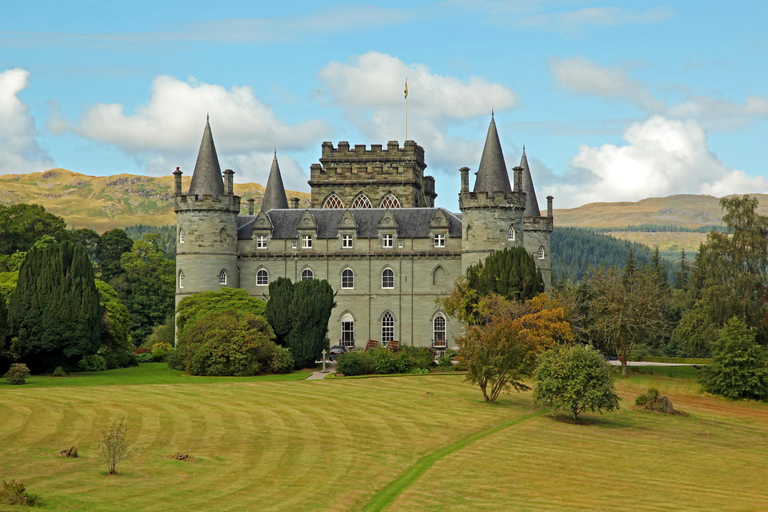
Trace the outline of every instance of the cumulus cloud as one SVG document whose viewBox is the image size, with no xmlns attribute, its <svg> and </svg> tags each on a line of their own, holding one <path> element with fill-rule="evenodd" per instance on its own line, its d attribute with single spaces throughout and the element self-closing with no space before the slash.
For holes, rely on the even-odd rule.
<svg viewBox="0 0 768 512">
<path fill-rule="evenodd" d="M 481 116 L 489 116 L 493 109 L 498 111 L 514 108 L 519 103 L 516 94 L 505 86 L 476 77 L 465 80 L 433 73 L 428 66 L 421 64 L 407 64 L 398 58 L 378 52 L 369 52 L 348 63 L 332 62 L 320 71 L 319 77 L 326 89 L 328 102 L 346 112 L 346 118 L 358 128 L 369 141 L 403 140 L 405 127 L 404 98 L 404 81 L 408 79 L 408 138 L 430 149 L 429 160 L 434 165 L 465 165 L 479 155 L 485 130 L 478 131 L 478 139 L 467 140 L 450 133 L 450 126 Z"/>
<path fill-rule="evenodd" d="M 29 107 L 19 99 L 18 94 L 28 86 L 29 71 L 17 68 L 0 73 L 0 173 L 25 173 L 43 170 L 53 167 L 52 161 L 41 148 L 36 140 L 37 133 Z"/>
<path fill-rule="evenodd" d="M 632 124 L 623 135 L 626 145 L 605 144 L 599 147 L 581 146 L 578 153 L 571 161 L 572 173 L 581 177 L 577 182 L 547 187 L 546 193 L 557 196 L 559 205 L 572 207 L 591 202 L 635 201 L 643 198 L 684 193 L 722 195 L 738 193 L 764 193 L 768 191 L 768 181 L 763 177 L 749 177 L 742 171 L 728 168 L 709 150 L 706 133 L 700 124 L 692 120 L 683 121 L 654 116 L 647 120 Z"/>
</svg>

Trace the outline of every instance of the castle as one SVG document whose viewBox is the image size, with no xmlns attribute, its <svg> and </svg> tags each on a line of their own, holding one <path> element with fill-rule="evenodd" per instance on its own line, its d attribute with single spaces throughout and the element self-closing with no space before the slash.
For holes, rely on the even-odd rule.
<svg viewBox="0 0 768 512">
<path fill-rule="evenodd" d="M 254 199 L 248 199 L 247 214 L 241 214 L 241 198 L 233 194 L 233 170 L 221 172 L 210 126 L 207 121 L 188 193 L 182 191 L 181 170 L 175 172 L 175 211 L 177 215 L 176 304 L 186 295 L 228 287 L 243 288 L 256 297 L 267 299 L 269 283 L 281 276 L 297 280 L 326 279 L 335 290 L 337 307 L 332 311 L 328 335 L 332 343 L 361 348 L 370 340 L 445 349 L 460 332 L 460 324 L 442 311 L 435 300 L 450 294 L 457 279 L 472 265 L 498 249 L 521 246 L 531 253 L 541 270 L 547 289 L 551 281 L 550 235 L 553 229 L 552 197 L 547 197 L 547 215 L 540 212 L 524 148 L 519 167 L 514 167 L 514 188 L 510 183 L 493 115 L 472 191 L 469 186 L 469 167 L 460 168 L 459 215 L 435 206 L 434 178 L 425 174 L 424 149 L 409 139 L 401 148 L 397 141 L 372 146 L 323 143 L 321 161 L 311 166 L 311 208 L 302 209 L 295 197 L 289 206 L 275 153 L 260 212 L 255 212 Z"/>
</svg>

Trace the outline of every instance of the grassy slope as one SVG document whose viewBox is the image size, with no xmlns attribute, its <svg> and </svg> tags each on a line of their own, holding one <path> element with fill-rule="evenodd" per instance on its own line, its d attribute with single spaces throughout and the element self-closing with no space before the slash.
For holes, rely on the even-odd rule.
<svg viewBox="0 0 768 512">
<path fill-rule="evenodd" d="M 13 204 L 22 202 L 43 204 L 47 210 L 64 218 L 70 227 L 88 227 L 100 232 L 119 227 L 124 227 L 136 224 L 155 225 L 175 224 L 175 214 L 173 210 L 173 176 L 153 177 L 124 174 L 102 177 L 92 177 L 62 169 L 52 169 L 47 171 L 20 175 L 0 175 L 0 203 Z M 256 201 L 256 206 L 260 205 L 264 187 L 258 184 L 236 184 L 234 191 L 243 198 L 242 205 L 244 211 L 248 210 L 246 199 L 253 197 Z M 290 197 L 301 197 L 303 204 L 309 205 L 309 193 L 287 191 Z M 184 189 L 188 188 L 191 179 L 191 175 L 183 177 Z"/>
<path fill-rule="evenodd" d="M 133 386 L 65 386 L 57 382 L 74 382 L 82 376 L 41 382 L 40 386 L 0 386 L 0 479 L 18 479 L 46 499 L 50 510 L 361 510 L 380 491 L 429 455 L 468 436 L 491 429 L 531 411 L 530 393 L 507 395 L 497 406 L 482 404 L 478 390 L 462 382 L 462 377 L 415 376 L 392 379 L 342 379 L 280 382 L 246 379 L 217 382 L 183 377 L 152 364 L 142 374 L 123 374 Z M 732 402 L 701 395 L 694 380 L 640 374 L 618 382 L 623 408 L 617 413 L 584 416 L 591 425 L 574 425 L 543 416 L 517 422 L 450 452 L 396 496 L 390 510 L 759 510 L 768 508 L 768 476 L 763 468 L 768 451 L 768 405 Z M 101 426 L 120 416 L 127 417 L 130 440 L 143 447 L 134 458 L 120 466 L 123 476 L 106 478 L 93 443 Z M 671 417 L 632 411 L 632 398 L 653 384 L 691 416 Z M 64 459 L 54 456 L 59 449 L 75 444 L 80 447 L 81 459 Z M 180 451 L 197 458 L 184 464 L 164 457 Z M 176 379 L 174 384 L 159 384 L 165 377 Z"/>
</svg>

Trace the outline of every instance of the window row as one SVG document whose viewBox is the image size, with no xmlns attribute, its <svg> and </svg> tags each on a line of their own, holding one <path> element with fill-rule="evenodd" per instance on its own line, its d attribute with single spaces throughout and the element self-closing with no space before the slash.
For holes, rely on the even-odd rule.
<svg viewBox="0 0 768 512">
<path fill-rule="evenodd" d="M 222 228 L 219 232 L 218 237 L 220 243 L 228 243 L 230 240 L 226 229 Z M 178 231 L 178 244 L 185 244 L 186 235 L 185 231 L 183 228 Z"/>
<path fill-rule="evenodd" d="M 228 275 L 226 271 L 222 269 L 218 275 L 218 279 L 219 285 L 227 285 L 228 279 Z M 178 285 L 179 289 L 183 289 L 185 282 L 185 276 L 183 270 L 180 270 L 178 274 Z"/>
<path fill-rule="evenodd" d="M 386 249 L 390 248 L 394 248 L 394 234 L 383 234 L 381 237 L 381 247 Z M 354 239 L 353 235 L 341 235 L 341 245 L 342 249 L 354 249 Z M 301 249 L 312 249 L 314 246 L 314 237 L 311 235 L 301 235 Z M 435 234 L 433 237 L 433 243 L 435 248 L 444 248 L 446 245 L 446 234 Z M 256 238 L 256 249 L 267 249 L 267 236 L 259 234 Z M 399 239 L 398 244 L 399 249 L 403 247 L 403 241 Z M 298 244 L 294 241 L 291 248 L 296 248 Z"/>
<path fill-rule="evenodd" d="M 446 329 L 446 319 L 443 313 L 439 312 L 434 317 L 432 321 L 432 346 L 436 348 L 444 348 L 447 346 Z M 347 347 L 355 347 L 355 321 L 353 317 L 350 313 L 345 313 L 341 318 L 341 335 L 340 344 Z M 380 320 L 380 324 L 381 342 L 383 346 L 395 340 L 395 319 L 392 313 L 385 311 Z"/>
<path fill-rule="evenodd" d="M 343 202 L 334 192 L 324 200 L 322 208 L 327 209 L 344 209 L 345 207 Z M 379 203 L 379 208 L 401 208 L 401 204 L 398 198 L 389 192 L 383 197 Z M 354 209 L 363 208 L 373 208 L 371 200 L 363 192 L 354 198 L 351 204 L 350 208 Z"/>
</svg>

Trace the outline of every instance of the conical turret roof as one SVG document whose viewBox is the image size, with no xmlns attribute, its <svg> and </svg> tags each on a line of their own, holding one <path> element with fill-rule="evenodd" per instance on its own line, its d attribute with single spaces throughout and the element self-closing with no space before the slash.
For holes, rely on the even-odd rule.
<svg viewBox="0 0 768 512">
<path fill-rule="evenodd" d="M 531 174 L 524 147 L 523 149 L 520 166 L 523 170 L 522 175 L 522 189 L 526 194 L 526 200 L 524 214 L 525 217 L 540 217 L 541 215 L 536 196 Z"/>
<path fill-rule="evenodd" d="M 269 176 L 265 190 L 261 208 L 264 212 L 274 209 L 288 209 L 288 203 L 281 175 L 277 158 L 275 152 Z"/>
<path fill-rule="evenodd" d="M 474 192 L 511 192 L 511 187 L 501 146 L 498 135 L 494 118 L 492 113 L 492 117 L 488 131 L 487 136 L 480 163 L 476 176 L 474 188 Z"/>
<path fill-rule="evenodd" d="M 213 195 L 215 196 L 224 194 L 224 185 L 221 171 L 215 147 L 209 122 L 207 119 L 198 155 L 193 174 L 189 190 L 189 195 Z"/>
</svg>

